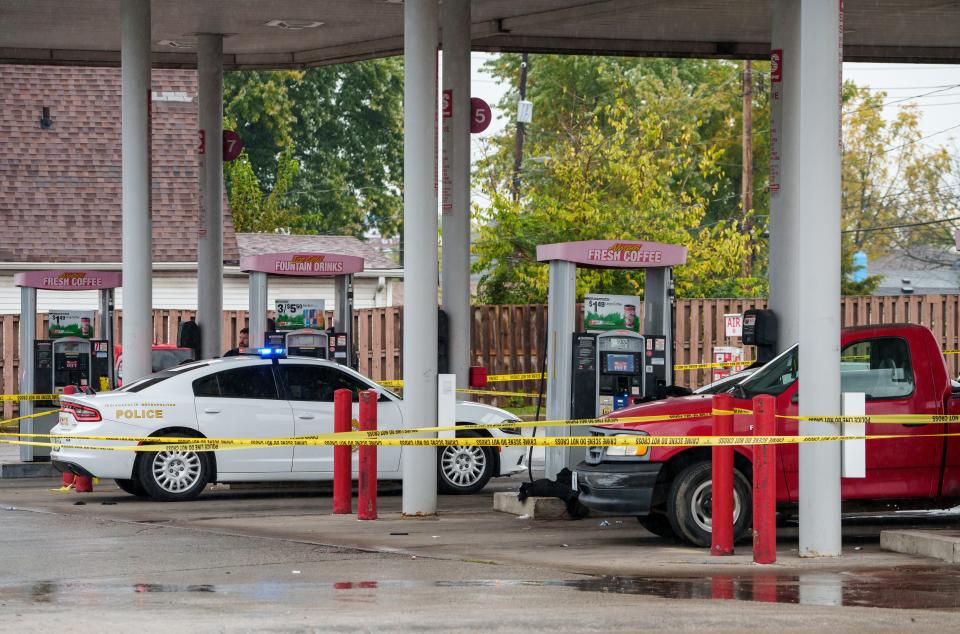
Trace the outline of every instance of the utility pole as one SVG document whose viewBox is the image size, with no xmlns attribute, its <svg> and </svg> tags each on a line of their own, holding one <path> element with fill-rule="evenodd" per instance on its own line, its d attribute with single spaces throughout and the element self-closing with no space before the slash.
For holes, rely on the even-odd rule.
<svg viewBox="0 0 960 634">
<path fill-rule="evenodd" d="M 525 128 L 525 123 L 519 120 L 516 125 L 516 140 L 514 158 L 514 172 L 512 184 L 513 201 L 519 201 L 521 180 L 520 174 L 523 154 L 523 148 Z M 519 100 L 524 101 L 526 97 L 526 91 L 528 64 L 528 54 L 523 52 L 521 62 L 519 86 Z"/>
<path fill-rule="evenodd" d="M 742 175 L 741 179 L 742 189 L 742 232 L 749 235 L 751 228 L 747 215 L 753 208 L 753 124 L 752 111 L 753 89 L 752 61 L 746 60 L 744 64 L 743 78 L 742 123 Z M 745 276 L 753 276 L 753 256 L 749 255 L 745 264 Z"/>
</svg>

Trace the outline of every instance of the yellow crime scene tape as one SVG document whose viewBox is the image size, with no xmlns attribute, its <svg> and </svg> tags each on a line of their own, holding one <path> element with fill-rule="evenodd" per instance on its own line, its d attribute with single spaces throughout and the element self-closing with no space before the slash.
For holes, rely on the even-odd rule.
<svg viewBox="0 0 960 634">
<path fill-rule="evenodd" d="M 462 388 L 455 391 L 459 393 L 477 395 L 482 395 L 494 397 L 498 396 L 503 397 L 515 397 L 538 398 L 541 396 L 537 393 L 517 392 L 510 391 L 488 390 Z"/>
<path fill-rule="evenodd" d="M 58 400 L 61 394 L 10 394 L 8 395 L 0 395 L 0 402 L 19 401 L 35 401 Z"/>
<path fill-rule="evenodd" d="M 233 440 L 229 443 L 194 439 L 190 442 L 116 446 L 69 444 L 70 449 L 146 452 L 171 451 L 209 451 L 238 450 L 255 447 L 308 446 L 334 446 L 341 445 L 364 446 L 402 446 L 425 447 L 465 446 L 488 447 L 529 447 L 533 446 L 554 447 L 638 446 L 657 447 L 689 447 L 783 445 L 851 440 L 881 440 L 910 438 L 957 437 L 960 433 L 939 433 L 916 435 L 888 434 L 876 435 L 726 436 L 589 436 L 496 438 L 482 437 L 458 438 L 405 438 L 349 439 L 343 438 L 257 439 Z M 64 443 L 0 440 L 0 443 L 60 448 Z"/>
<path fill-rule="evenodd" d="M 41 417 L 57 413 L 59 413 L 59 410 L 51 410 L 43 412 L 36 413 L 17 417 L 0 421 L 0 428 L 23 420 Z"/>
<path fill-rule="evenodd" d="M 456 426 L 374 431 L 358 431 L 272 439 L 256 438 L 220 438 L 202 439 L 182 437 L 101 436 L 4 433 L 0 436 L 50 438 L 50 442 L 0 439 L 0 443 L 56 447 L 67 445 L 72 449 L 142 451 L 180 450 L 203 451 L 265 447 L 320 445 L 455 446 L 608 446 L 618 444 L 660 446 L 703 446 L 781 444 L 843 440 L 959 436 L 960 433 L 945 434 L 852 436 L 846 435 L 784 436 L 588 436 L 489 438 L 398 439 L 385 437 L 391 436 L 463 430 Z M 638 422 L 649 422 L 707 417 L 710 413 L 627 417 L 612 419 L 591 419 L 503 423 L 474 426 L 484 428 L 515 428 L 588 425 L 597 426 Z M 821 422 L 874 422 L 901 423 L 905 421 L 935 423 L 960 423 L 960 415 L 876 415 L 872 416 L 799 417 L 779 416 L 783 418 Z M 144 443 L 151 445 L 125 446 L 84 445 L 73 442 L 79 440 Z M 751 414 L 750 410 L 738 408 L 734 410 L 714 410 L 712 414 Z M 67 439 L 69 443 L 57 442 L 52 439 Z"/>
<path fill-rule="evenodd" d="M 41 438 L 53 438 L 71 440 L 91 440 L 121 442 L 179 443 L 200 444 L 218 444 L 223 445 L 285 441 L 304 441 L 338 439 L 364 439 L 404 435 L 456 431 L 463 431 L 466 426 L 440 426 L 389 430 L 355 431 L 273 439 L 251 438 L 216 438 L 202 439 L 187 437 L 104 436 L 75 434 L 26 433 L 10 432 L 0 433 L 0 437 Z M 596 418 L 572 420 L 532 421 L 513 421 L 501 423 L 471 425 L 472 428 L 497 429 L 522 429 L 534 427 L 579 426 L 606 426 L 627 423 L 639 423 L 709 417 L 711 413 L 692 413 L 626 417 L 611 419 Z M 729 411 L 718 411 L 722 413 L 734 413 Z M 77 447 L 71 443 L 70 447 Z"/>
</svg>

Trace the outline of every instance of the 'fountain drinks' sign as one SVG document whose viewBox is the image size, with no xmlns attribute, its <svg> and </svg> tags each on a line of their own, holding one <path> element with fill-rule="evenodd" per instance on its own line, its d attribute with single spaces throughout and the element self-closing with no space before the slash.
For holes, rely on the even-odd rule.
<svg viewBox="0 0 960 634">
<path fill-rule="evenodd" d="M 584 305 L 584 326 L 587 331 L 604 331 L 624 329 L 640 333 L 640 320 L 638 314 L 640 303 L 639 297 L 633 296 L 588 294 L 585 298 Z"/>
<path fill-rule="evenodd" d="M 56 339 L 67 337 L 80 337 L 88 339 L 92 339 L 94 335 L 94 311 L 49 311 L 48 316 L 48 339 Z"/>
<path fill-rule="evenodd" d="M 320 299 L 294 300 L 278 299 L 276 303 L 276 331 L 289 331 L 305 328 L 326 329 L 325 310 L 325 301 Z"/>
</svg>

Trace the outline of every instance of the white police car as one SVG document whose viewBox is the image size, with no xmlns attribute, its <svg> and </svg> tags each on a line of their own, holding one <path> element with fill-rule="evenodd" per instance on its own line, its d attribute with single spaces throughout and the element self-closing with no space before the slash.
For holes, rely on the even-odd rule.
<svg viewBox="0 0 960 634">
<path fill-rule="evenodd" d="M 52 431 L 53 435 L 226 438 L 277 438 L 333 433 L 333 391 L 343 388 L 354 391 L 353 418 L 358 414 L 357 391 L 375 389 L 378 393 L 378 429 L 393 429 L 428 426 L 431 421 L 404 421 L 399 397 L 351 369 L 325 360 L 295 357 L 270 360 L 243 355 L 195 362 L 160 371 L 111 392 L 62 396 L 59 421 Z M 72 473 L 114 479 L 125 492 L 168 502 L 195 498 L 208 483 L 255 481 L 313 481 L 333 479 L 333 447 L 313 445 L 250 448 L 207 452 L 171 451 L 143 452 L 82 449 L 79 445 L 118 446 L 134 443 L 63 438 L 50 454 L 55 467 Z M 438 448 L 438 481 L 441 492 L 468 493 L 479 491 L 492 476 L 510 475 L 524 470 L 524 447 L 489 448 L 457 446 Z M 489 424 L 520 420 L 505 410 L 477 403 L 457 402 L 456 423 L 465 427 L 458 437 L 518 435 L 518 429 L 470 429 L 470 424 Z M 401 480 L 401 446 L 378 447 L 378 479 Z M 354 451 L 354 478 L 357 455 Z"/>
</svg>

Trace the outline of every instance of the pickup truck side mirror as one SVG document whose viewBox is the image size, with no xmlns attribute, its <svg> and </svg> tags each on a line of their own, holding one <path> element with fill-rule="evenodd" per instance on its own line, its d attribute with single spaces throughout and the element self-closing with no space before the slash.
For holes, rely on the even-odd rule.
<svg viewBox="0 0 960 634">
<path fill-rule="evenodd" d="M 791 403 L 794 404 L 798 404 L 799 402 L 799 392 L 796 392 L 791 398 Z"/>
</svg>

